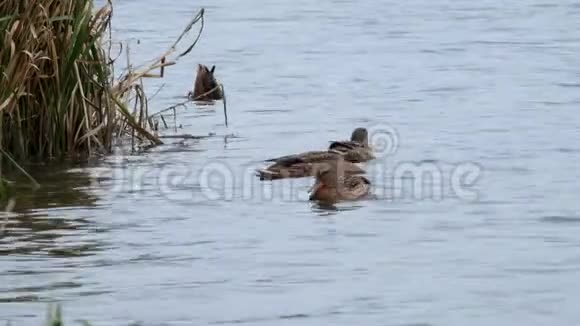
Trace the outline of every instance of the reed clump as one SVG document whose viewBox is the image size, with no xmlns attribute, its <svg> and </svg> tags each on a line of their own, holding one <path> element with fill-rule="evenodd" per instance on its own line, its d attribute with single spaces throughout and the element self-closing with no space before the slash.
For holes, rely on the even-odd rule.
<svg viewBox="0 0 580 326">
<path fill-rule="evenodd" d="M 112 40 L 109 33 L 113 7 L 110 2 L 98 10 L 93 9 L 92 0 L 2 0 L 0 4 L 0 152 L 20 160 L 56 158 L 66 156 L 88 156 L 111 151 L 115 137 L 126 135 L 154 144 L 161 144 L 159 138 L 152 133 L 147 116 L 147 100 L 142 85 L 142 77 L 163 77 L 163 68 L 174 63 L 167 57 L 175 50 L 175 46 L 138 71 L 128 69 L 116 80 L 114 76 L 114 61 L 111 57 Z M 197 20 L 193 20 L 183 33 L 188 31 Z M 161 74 L 153 75 L 151 70 L 161 70 Z M 203 8 L 198 15 L 203 16 Z"/>
</svg>

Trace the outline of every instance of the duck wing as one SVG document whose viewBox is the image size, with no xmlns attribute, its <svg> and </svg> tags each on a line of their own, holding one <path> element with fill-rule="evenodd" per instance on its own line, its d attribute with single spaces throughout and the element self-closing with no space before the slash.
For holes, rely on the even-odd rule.
<svg viewBox="0 0 580 326">
<path fill-rule="evenodd" d="M 295 164 L 304 163 L 312 163 L 325 161 L 337 159 L 340 155 L 339 154 L 327 151 L 311 151 L 298 154 L 290 155 L 269 159 L 266 160 L 266 162 L 275 162 L 275 164 L 283 166 L 290 166 Z"/>
<path fill-rule="evenodd" d="M 363 144 L 355 141 L 332 141 L 329 147 L 329 150 L 336 150 L 343 151 L 352 150 L 365 147 Z"/>
<path fill-rule="evenodd" d="M 257 174 L 261 180 L 274 180 L 286 178 L 298 178 L 310 176 L 311 174 L 313 164 L 309 163 L 298 163 L 290 166 L 283 166 L 276 164 L 274 164 L 264 169 L 256 170 Z"/>
<path fill-rule="evenodd" d="M 280 158 L 265 169 L 256 170 L 257 174 L 261 180 L 273 180 L 285 178 L 299 178 L 303 177 L 314 176 L 318 170 L 324 167 L 327 162 L 338 159 L 341 155 L 335 153 L 319 152 L 315 155 L 292 155 Z M 365 170 L 353 163 L 346 161 L 344 161 L 343 169 L 345 174 L 349 175 L 358 174 L 364 174 Z"/>
<path fill-rule="evenodd" d="M 375 157 L 370 149 L 371 148 L 363 147 L 358 147 L 360 148 L 355 148 L 351 150 L 347 150 L 344 152 L 344 156 L 345 160 L 356 163 L 365 162 L 370 160 L 375 159 Z"/>
</svg>

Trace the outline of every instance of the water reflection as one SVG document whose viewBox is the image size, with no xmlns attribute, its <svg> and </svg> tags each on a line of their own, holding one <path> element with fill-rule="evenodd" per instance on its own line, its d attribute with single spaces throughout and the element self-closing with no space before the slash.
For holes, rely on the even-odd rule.
<svg viewBox="0 0 580 326">
<path fill-rule="evenodd" d="M 328 216 L 335 215 L 341 212 L 352 211 L 358 210 L 364 206 L 358 202 L 344 202 L 336 203 L 316 202 L 312 202 L 311 207 L 312 211 L 320 216 Z"/>
<path fill-rule="evenodd" d="M 25 212 L 34 209 L 43 209 L 55 207 L 96 207 L 98 198 L 90 190 L 92 182 L 90 176 L 84 169 L 91 166 L 89 163 L 81 164 L 73 162 L 67 162 L 60 164 L 55 163 L 30 165 L 25 167 L 36 180 L 41 184 L 41 188 L 37 190 L 30 189 L 27 179 L 13 171 L 8 171 L 7 178 L 14 181 L 14 194 L 17 201 L 16 211 L 21 212 Z"/>
<path fill-rule="evenodd" d="M 31 174 L 41 185 L 40 189 L 35 190 L 28 186 L 27 180 L 11 171 L 7 175 L 7 179 L 15 181 L 10 195 L 16 202 L 13 212 L 5 212 L 2 218 L 2 231 L 0 235 L 0 256 L 15 255 L 39 255 L 53 257 L 76 257 L 94 254 L 103 245 L 91 239 L 88 235 L 103 230 L 98 228 L 95 222 L 77 212 L 74 217 L 67 214 L 69 210 L 95 209 L 98 205 L 98 199 L 91 187 L 91 178 L 82 168 L 70 170 L 71 163 L 62 165 L 33 165 L 26 167 Z"/>
</svg>

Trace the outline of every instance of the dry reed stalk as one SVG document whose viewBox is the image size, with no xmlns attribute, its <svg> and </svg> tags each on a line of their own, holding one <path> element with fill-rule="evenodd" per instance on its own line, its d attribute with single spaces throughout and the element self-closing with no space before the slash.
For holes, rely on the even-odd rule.
<svg viewBox="0 0 580 326">
<path fill-rule="evenodd" d="M 0 0 L 0 150 L 16 159 L 49 158 L 68 156 L 90 156 L 98 153 L 111 152 L 114 138 L 122 136 L 127 128 L 139 139 L 143 139 L 153 144 L 162 144 L 161 140 L 149 131 L 147 98 L 142 86 L 142 78 L 163 77 L 165 68 L 175 64 L 179 58 L 190 52 L 197 42 L 203 29 L 203 9 L 190 21 L 183 32 L 169 49 L 146 66 L 138 69 L 129 69 L 116 81 L 114 77 L 114 61 L 112 57 L 111 20 L 113 9 L 111 1 L 94 13 L 91 0 Z M 175 55 L 177 46 L 198 21 L 201 21 L 201 28 L 194 42 L 182 53 Z M 131 98 L 135 99 L 136 107 L 132 113 L 128 108 Z M 151 73 L 157 69 L 161 70 L 158 75 Z"/>
</svg>

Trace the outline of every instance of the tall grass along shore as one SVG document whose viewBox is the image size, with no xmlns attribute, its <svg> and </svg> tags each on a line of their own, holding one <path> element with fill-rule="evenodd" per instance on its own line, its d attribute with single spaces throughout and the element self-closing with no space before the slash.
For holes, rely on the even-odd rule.
<svg viewBox="0 0 580 326">
<path fill-rule="evenodd" d="M 110 23 L 113 12 L 111 2 L 96 11 L 90 0 L 2 0 L 0 6 L 0 151 L 19 160 L 34 159 L 47 159 L 66 156 L 89 156 L 110 151 L 115 137 L 127 135 L 142 141 L 157 144 L 162 142 L 151 131 L 146 98 L 141 79 L 145 77 L 163 77 L 164 67 L 174 64 L 169 57 L 175 50 L 175 46 L 199 19 L 203 17 L 203 8 L 186 28 L 173 47 L 138 71 L 126 69 L 118 80 L 114 78 L 114 61 L 111 56 L 113 45 L 110 35 Z M 152 70 L 161 70 L 155 76 Z M 186 53 L 194 46 L 194 41 Z"/>
</svg>

